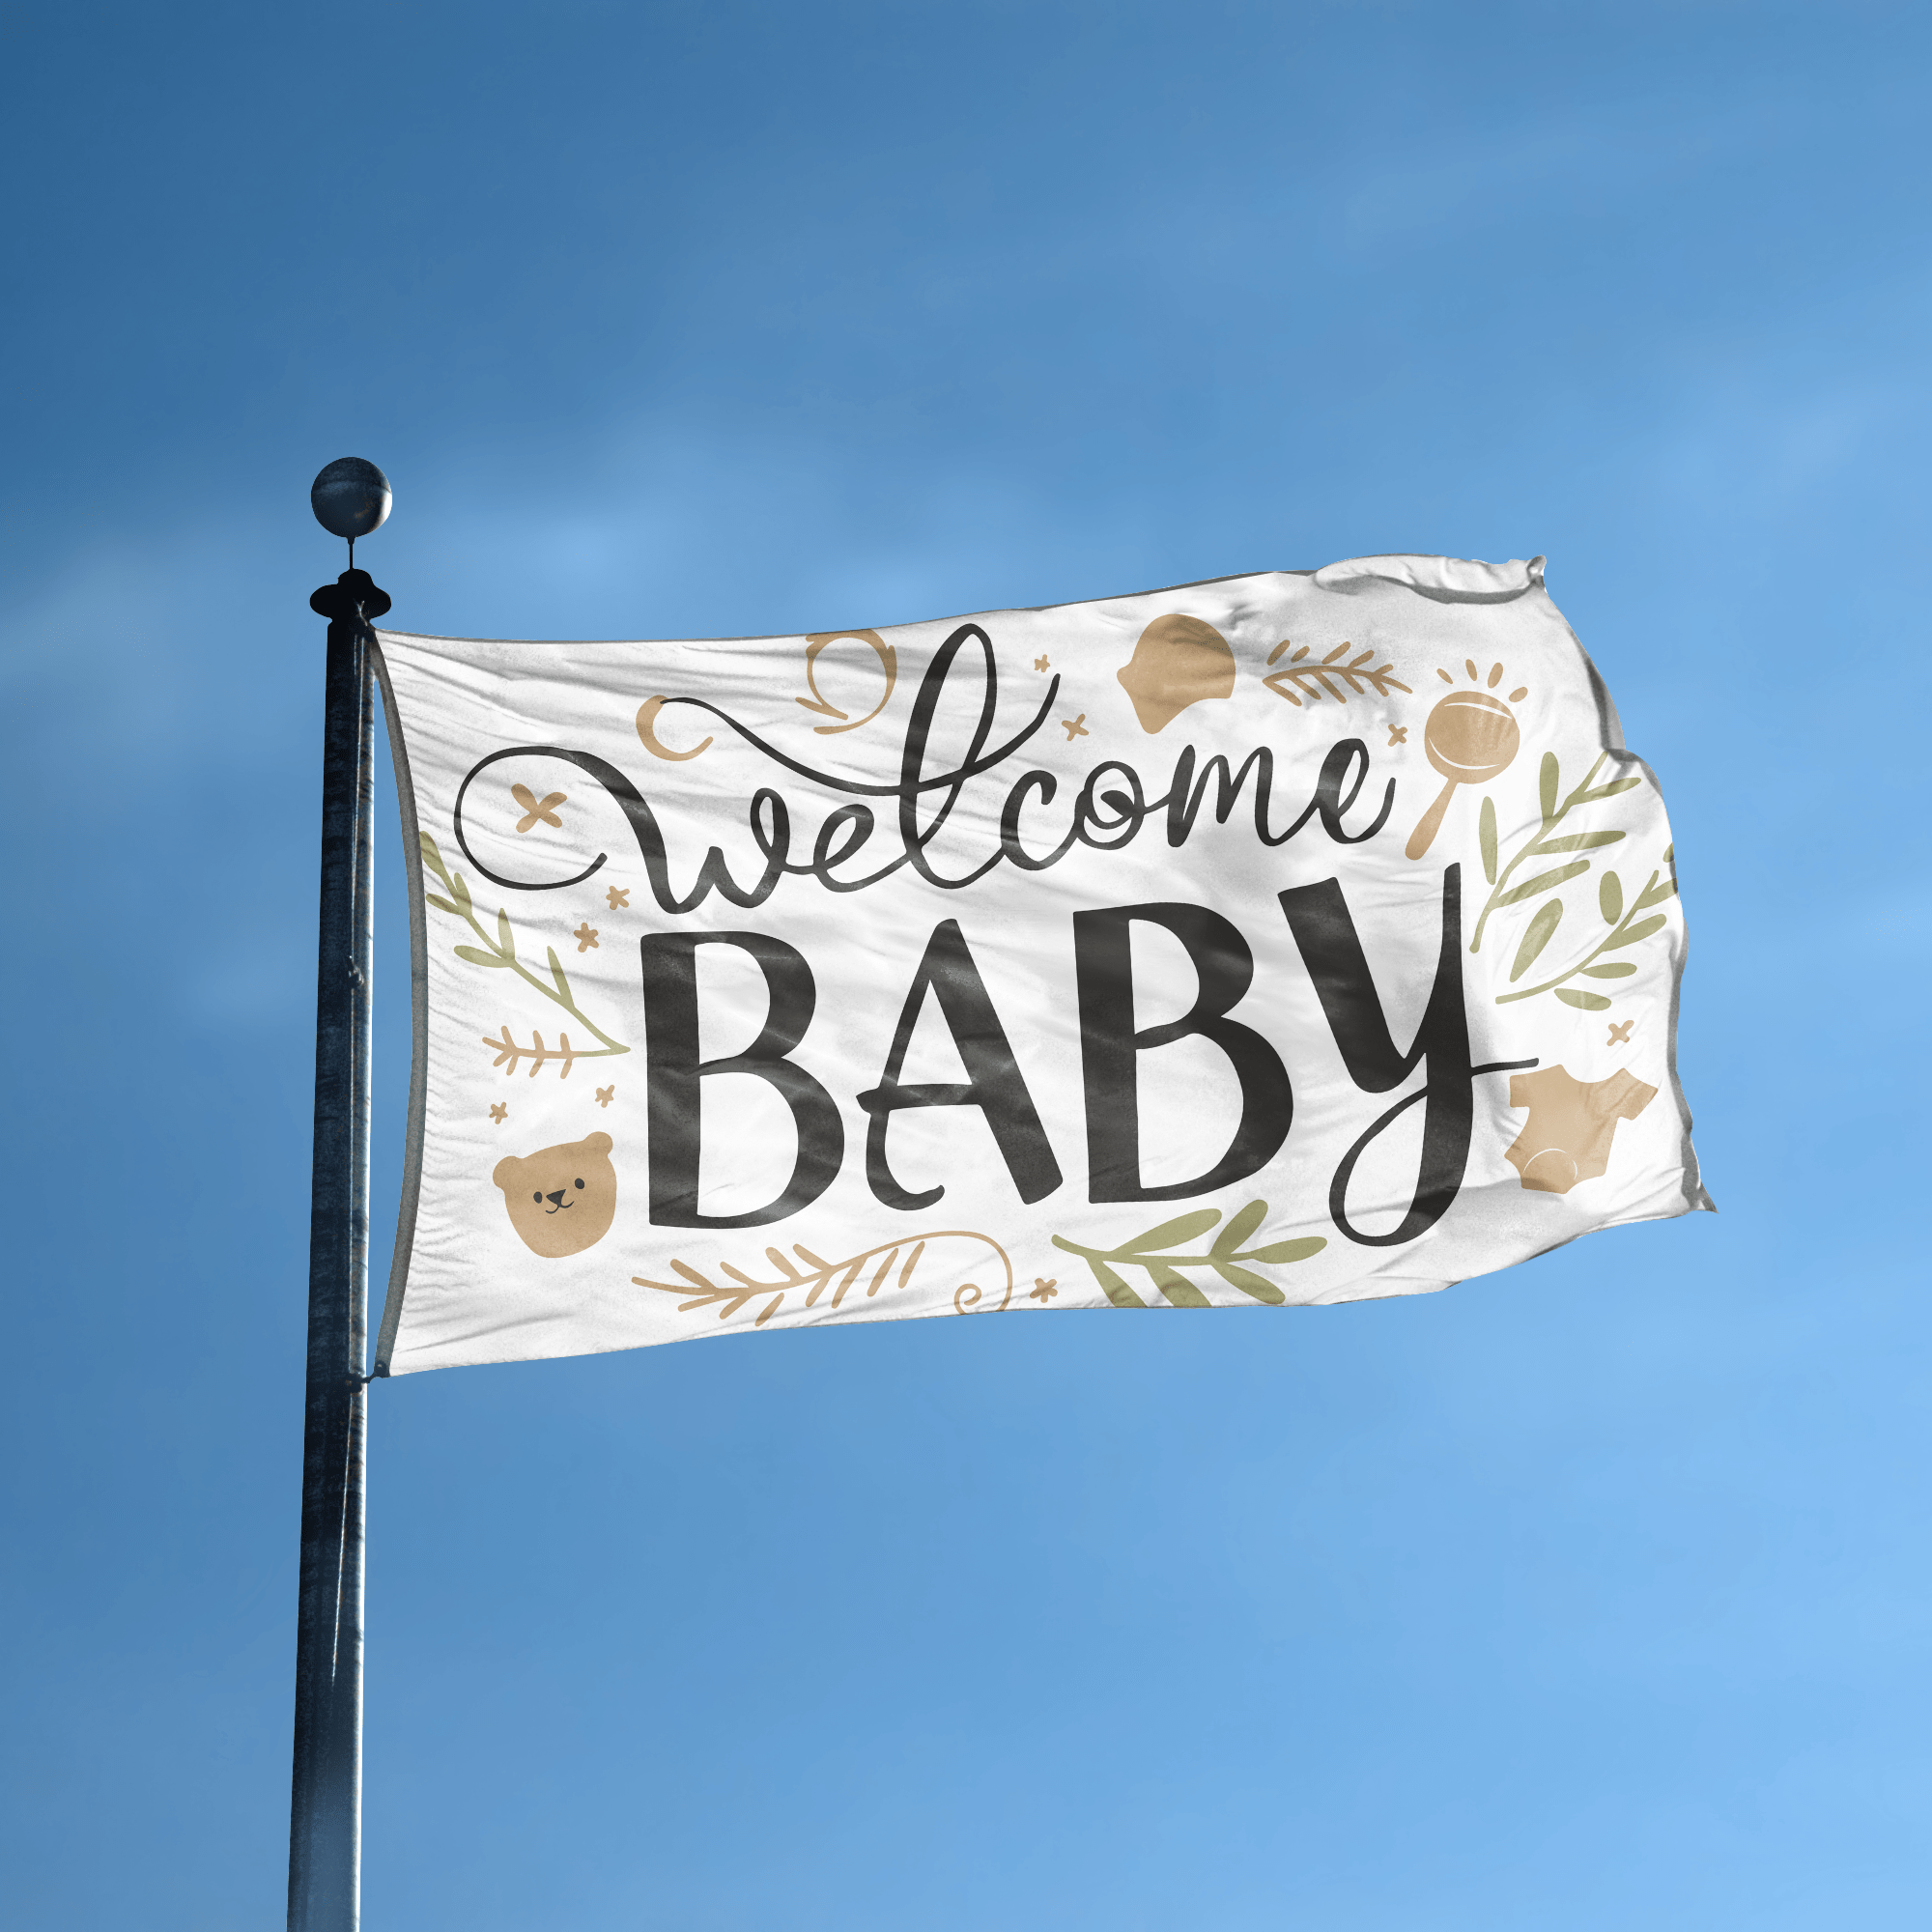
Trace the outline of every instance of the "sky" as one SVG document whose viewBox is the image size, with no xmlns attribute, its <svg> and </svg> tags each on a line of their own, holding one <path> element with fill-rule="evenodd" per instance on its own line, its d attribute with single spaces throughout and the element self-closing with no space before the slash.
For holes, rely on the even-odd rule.
<svg viewBox="0 0 1932 1932">
<path fill-rule="evenodd" d="M 406 630 L 517 638 L 785 634 L 1080 598 L 1388 551 L 1548 558 L 1548 580 L 1666 792 L 1690 938 L 1679 1060 L 1717 1215 L 1616 1230 L 1435 1296 L 1196 1321 L 891 1324 L 412 1377 L 372 1390 L 364 1908 L 369 1932 L 1262 1932 L 1917 1929 L 1932 1915 L 1932 1572 L 1925 1198 L 1925 629 L 1932 16 L 1905 4 L 1023 4 L 115 6 L 13 9 L 5 68 L 4 731 L 11 885 L 4 986 L 14 1369 L 0 1415 L 0 1913 L 19 1926 L 242 1932 L 283 1912 L 299 1475 L 324 627 L 306 598 L 344 565 L 304 498 L 324 462 L 362 454 L 393 479 L 395 515 L 359 552 Z M 377 1224 L 392 1226 L 408 1062 L 405 877 L 391 804 L 379 845 Z"/>
</svg>

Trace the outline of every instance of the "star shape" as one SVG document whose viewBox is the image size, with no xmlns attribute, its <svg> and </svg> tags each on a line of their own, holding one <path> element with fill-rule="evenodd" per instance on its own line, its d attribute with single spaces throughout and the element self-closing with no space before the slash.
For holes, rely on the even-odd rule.
<svg viewBox="0 0 1932 1932">
<path fill-rule="evenodd" d="M 614 886 L 607 889 L 606 897 L 611 911 L 628 908 L 628 889 L 621 889 Z"/>
<path fill-rule="evenodd" d="M 598 947 L 598 932 L 585 921 L 571 934 L 578 942 L 578 949 L 580 953 Z"/>
<path fill-rule="evenodd" d="M 492 1121 L 499 1124 L 506 1119 L 508 1110 L 506 1103 L 493 1103 L 489 1109 Z"/>
</svg>

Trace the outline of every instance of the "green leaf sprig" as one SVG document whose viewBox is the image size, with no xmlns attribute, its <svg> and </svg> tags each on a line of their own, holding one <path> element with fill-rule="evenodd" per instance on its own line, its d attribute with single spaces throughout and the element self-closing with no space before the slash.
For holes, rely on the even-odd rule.
<svg viewBox="0 0 1932 1932">
<path fill-rule="evenodd" d="M 1642 782 L 1635 774 L 1597 787 L 1592 784 L 1607 754 L 1600 755 L 1579 785 L 1558 803 L 1559 764 L 1554 754 L 1546 753 L 1540 764 L 1539 784 L 1541 827 L 1498 871 L 1496 817 L 1492 798 L 1485 794 L 1479 815 L 1479 840 L 1485 878 L 1492 888 L 1476 923 L 1469 951 L 1479 952 L 1488 918 L 1496 910 L 1531 899 L 1557 889 L 1591 867 L 1590 859 L 1573 859 L 1514 885 L 1511 880 L 1526 860 L 1593 850 L 1620 840 L 1627 835 L 1621 830 L 1558 834 L 1557 829 L 1574 809 L 1619 795 Z M 1542 939 L 1546 942 L 1556 922 L 1551 921 Z"/>
<path fill-rule="evenodd" d="M 1255 1300 L 1277 1306 L 1287 1301 L 1283 1291 L 1264 1276 L 1239 1264 L 1288 1264 L 1308 1259 L 1327 1245 L 1324 1237 L 1302 1237 L 1242 1250 L 1239 1244 L 1254 1234 L 1267 1215 L 1267 1203 L 1257 1199 L 1235 1212 L 1205 1254 L 1177 1254 L 1162 1252 L 1194 1240 L 1221 1219 L 1220 1209 L 1199 1209 L 1164 1222 L 1109 1250 L 1093 1249 L 1056 1235 L 1052 1244 L 1083 1258 L 1110 1301 L 1116 1306 L 1141 1308 L 1150 1306 L 1118 1270 L 1125 1265 L 1145 1270 L 1162 1296 L 1175 1307 L 1209 1307 L 1213 1304 L 1180 1269 L 1207 1266 Z"/>
<path fill-rule="evenodd" d="M 452 950 L 460 959 L 488 968 L 512 970 L 530 986 L 571 1014 L 605 1045 L 600 1049 L 575 1051 L 569 1060 L 628 1054 L 630 1048 L 599 1029 L 577 1006 L 565 972 L 554 948 L 546 949 L 552 982 L 547 984 L 517 957 L 514 931 L 505 909 L 498 909 L 495 940 L 479 922 L 466 882 L 461 873 L 450 873 L 434 839 L 426 833 L 419 835 L 424 865 L 445 888 L 448 897 L 426 892 L 426 903 L 465 920 L 482 945 L 458 945 Z M 484 1044 L 497 1047 L 502 1043 L 485 1038 Z"/>
<path fill-rule="evenodd" d="M 1497 996 L 1496 1005 L 1522 1000 L 1552 990 L 1559 1001 L 1583 1010 L 1605 1010 L 1612 1002 L 1599 994 L 1564 983 L 1580 974 L 1600 980 L 1632 977 L 1638 969 L 1630 961 L 1603 959 L 1604 954 L 1639 943 L 1665 926 L 1665 914 L 1649 910 L 1665 902 L 1678 892 L 1674 869 L 1674 845 L 1663 850 L 1663 863 L 1673 868 L 1667 878 L 1653 870 L 1645 887 L 1626 909 L 1622 882 L 1614 871 L 1605 871 L 1599 883 L 1599 909 L 1610 931 L 1589 953 L 1559 976 L 1529 987 Z M 1560 917 L 1560 902 L 1539 909 L 1526 933 L 1511 974 L 1512 982 L 1522 976 L 1553 932 Z M 1539 935 L 1538 923 L 1548 920 Z"/>
</svg>

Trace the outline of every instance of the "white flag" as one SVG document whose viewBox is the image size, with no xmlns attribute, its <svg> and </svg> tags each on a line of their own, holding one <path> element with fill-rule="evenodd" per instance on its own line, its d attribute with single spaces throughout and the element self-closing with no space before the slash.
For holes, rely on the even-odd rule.
<svg viewBox="0 0 1932 1932">
<path fill-rule="evenodd" d="M 1530 1257 L 1594 1228 L 1706 1208 L 1673 1063 L 1684 940 L 1670 834 L 1656 780 L 1625 746 L 1607 691 L 1543 587 L 1541 565 L 1392 555 L 1039 610 L 784 638 L 670 642 L 500 642 L 380 634 L 407 840 L 423 858 L 414 920 L 416 1062 L 403 1218 L 378 1357 L 383 1372 L 599 1351 L 749 1329 L 933 1315 L 1325 1303 L 1427 1291 Z"/>
</svg>

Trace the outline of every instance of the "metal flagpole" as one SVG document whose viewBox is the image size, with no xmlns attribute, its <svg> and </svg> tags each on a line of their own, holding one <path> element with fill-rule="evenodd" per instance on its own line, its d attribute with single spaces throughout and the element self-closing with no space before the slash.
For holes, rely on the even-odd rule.
<svg viewBox="0 0 1932 1932">
<path fill-rule="evenodd" d="M 316 1065 L 304 1444 L 288 1924 L 291 1932 L 355 1932 L 359 1919 L 363 1579 L 372 956 L 374 684 L 370 620 L 387 612 L 391 600 L 353 564 L 354 541 L 384 521 L 391 501 L 386 477 L 361 459 L 342 459 L 322 470 L 310 494 L 318 521 L 350 543 L 351 569 L 313 594 L 310 607 L 327 619 Z"/>
</svg>

